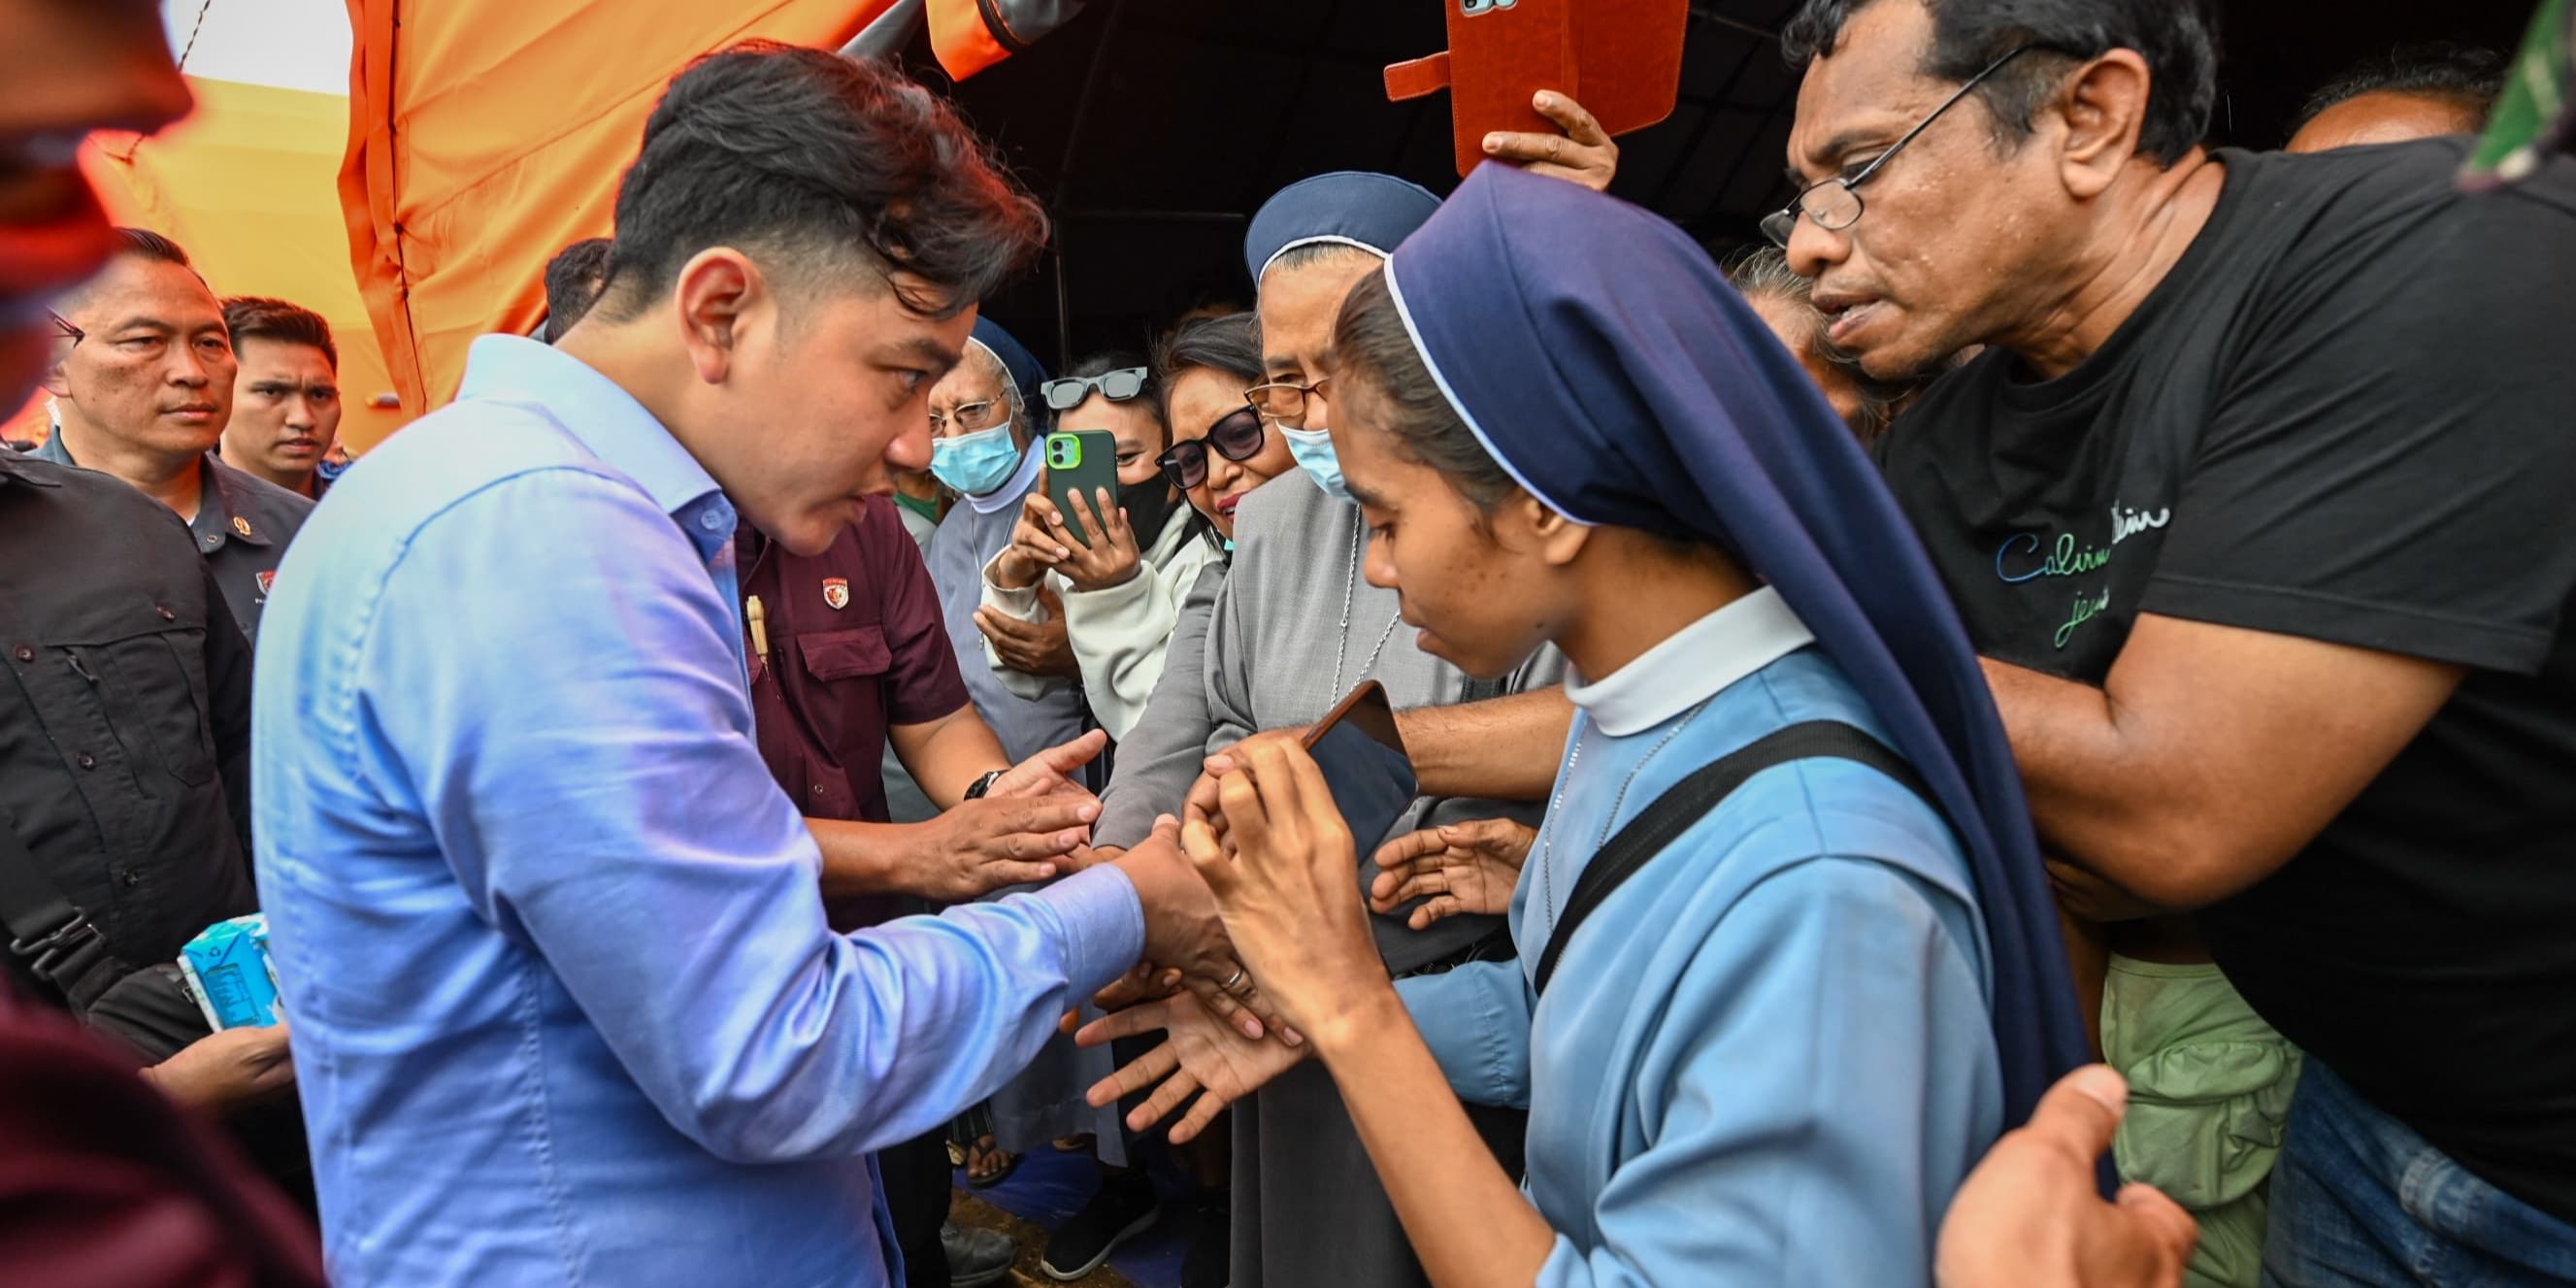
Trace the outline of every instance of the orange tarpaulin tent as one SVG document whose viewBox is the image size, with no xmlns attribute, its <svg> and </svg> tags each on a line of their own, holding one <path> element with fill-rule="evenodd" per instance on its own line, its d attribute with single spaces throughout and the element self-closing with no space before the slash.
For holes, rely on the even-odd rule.
<svg viewBox="0 0 2576 1288">
<path fill-rule="evenodd" d="M 369 317 L 350 272 L 334 186 L 346 141 L 347 102 L 334 95 L 191 77 L 198 105 L 187 121 L 147 140 L 128 133 L 101 133 L 84 147 L 81 162 L 114 220 L 164 233 L 184 247 L 214 290 L 223 295 L 268 295 L 288 299 L 320 313 L 335 331 L 345 411 L 341 433 L 355 452 L 371 445 L 407 419 L 400 411 L 368 407 L 371 396 L 392 390 Z M 42 395 L 8 422 L 5 437 L 30 437 L 45 418 Z"/>
<path fill-rule="evenodd" d="M 644 121 L 670 78 L 695 57 L 754 37 L 837 50 L 899 0 L 769 0 L 765 3 L 708 4 L 700 0 L 620 0 L 614 4 L 567 4 L 538 0 L 348 0 L 355 35 L 346 153 L 339 181 L 347 248 L 394 385 L 407 409 L 426 410 L 452 397 L 471 339 L 493 331 L 528 332 L 543 316 L 542 268 L 562 245 L 611 232 L 615 188 L 634 154 Z M 974 14 L 976 0 L 931 0 L 929 21 L 942 53 L 998 59 L 958 32 L 957 13 Z"/>
</svg>

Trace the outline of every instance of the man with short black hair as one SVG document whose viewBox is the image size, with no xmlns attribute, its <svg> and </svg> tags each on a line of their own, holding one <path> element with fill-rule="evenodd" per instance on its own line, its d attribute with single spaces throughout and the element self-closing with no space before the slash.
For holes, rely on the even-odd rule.
<svg viewBox="0 0 2576 1288">
<path fill-rule="evenodd" d="M 2402 45 L 2388 55 L 2359 63 L 2314 92 L 2303 107 L 2285 150 L 2293 152 L 2323 151 L 2344 147 L 2481 131 L 2504 84 L 2505 58 L 2490 49 L 2447 42 Z"/>
<path fill-rule="evenodd" d="M 2238 1107 L 2227 1131 L 2179 1153 L 2203 1204 L 2251 1194 L 2285 1055 L 2259 1040 L 2263 1020 L 2307 1053 L 2271 1186 L 2264 1283 L 2401 1282 L 2425 1264 L 2476 1264 L 2483 1273 L 2576 1278 L 2576 911 L 2576 657 L 2562 615 L 2576 584 L 2565 497 L 2576 474 L 2576 368 L 2558 359 L 2558 294 L 2531 284 L 2576 280 L 2576 161 L 2546 161 L 2519 189 L 2471 198 L 2455 186 L 2468 141 L 2441 139 L 2301 157 L 2201 148 L 2215 94 L 2215 44 L 2200 6 L 2154 0 L 1807 0 L 1785 37 L 1803 80 L 1788 158 L 1805 189 L 1765 226 L 1815 286 L 1831 339 L 1881 378 L 1912 374 L 1971 344 L 1991 347 L 1931 389 L 1879 451 L 1981 653 L 2044 840 L 2066 859 L 2069 887 L 2105 913 L 2188 911 L 2225 977 L 2174 978 L 2192 945 L 2164 942 L 2142 971 L 2165 1042 L 2221 1041 L 2195 1077 Z M 2152 1120 L 2190 1107 L 2142 1085 L 2120 1151 L 2158 1145 Z M 2260 1021 L 2226 1002 L 2231 982 Z"/>
<path fill-rule="evenodd" d="M 280 559 L 311 508 L 311 501 L 226 464 L 215 453 L 231 412 L 238 365 L 221 305 L 178 245 L 148 230 L 125 228 L 109 266 L 58 303 L 63 338 L 46 379 L 60 418 L 58 430 L 33 455 L 59 464 L 82 466 L 115 476 L 160 502 L 187 522 L 241 630 L 254 638 Z"/>
<path fill-rule="evenodd" d="M 595 237 L 568 244 L 545 265 L 544 283 L 548 314 L 543 337 L 550 343 L 558 343 L 585 316 L 596 303 L 605 286 L 613 242 L 611 238 Z"/>
<path fill-rule="evenodd" d="M 229 465 L 307 499 L 318 500 L 326 487 L 317 470 L 336 443 L 342 411 L 336 371 L 337 350 L 327 322 L 319 315 L 284 300 L 262 297 L 237 297 L 224 302 L 224 318 L 233 343 L 237 366 L 231 417 L 222 436 L 221 459 Z"/>
<path fill-rule="evenodd" d="M 259 662 L 253 744 L 259 880 L 300 1061 L 331 1274 L 344 1283 L 888 1283 L 895 1274 L 870 1152 L 918 1137 L 998 1086 L 1053 1032 L 1056 1018 L 1147 956 L 1205 972 L 1226 954 L 1211 895 L 1166 834 L 1034 893 L 837 935 L 818 889 L 838 842 L 781 791 L 760 755 L 748 679 L 761 643 L 738 597 L 737 521 L 797 555 L 820 554 L 884 491 L 887 467 L 928 463 L 927 391 L 959 358 L 979 300 L 1036 255 L 1044 215 L 939 98 L 890 70 L 817 51 L 754 44 L 708 56 L 677 76 L 649 118 L 615 203 L 616 251 L 599 305 L 554 348 L 505 334 L 475 341 L 457 399 L 376 448 L 290 557 Z M 814 658 L 820 681 L 854 680 L 883 668 L 887 643 L 855 629 Z M 1087 794 L 1030 797 L 1010 831 L 1063 833 L 1097 816 Z M 968 796 L 1061 785 L 980 779 Z"/>
</svg>

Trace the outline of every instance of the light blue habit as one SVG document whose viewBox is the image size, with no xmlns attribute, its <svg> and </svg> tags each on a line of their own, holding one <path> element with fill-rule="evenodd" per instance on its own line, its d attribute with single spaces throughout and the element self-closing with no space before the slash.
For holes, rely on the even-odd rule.
<svg viewBox="0 0 2576 1288">
<path fill-rule="evenodd" d="M 1397 983 L 1411 1014 L 1462 1099 L 1529 1108 L 1526 1192 L 1559 1235 L 1539 1285 L 1917 1285 L 1930 1283 L 1935 1233 L 1955 1188 L 2002 1130 L 2003 1098 L 1991 1017 L 1991 957 L 1965 859 L 1941 817 L 1900 784 L 1853 762 L 1812 758 L 1760 772 L 1632 877 L 1575 930 L 1541 1003 L 1530 982 L 1566 897 L 1603 841 L 1689 772 L 1792 723 L 1834 718 L 1888 741 L 1887 731 L 1777 593 L 1767 587 L 1708 616 L 1597 683 L 1568 685 L 1578 709 L 1555 799 L 1509 911 L 1519 961 L 1478 963 Z"/>
</svg>

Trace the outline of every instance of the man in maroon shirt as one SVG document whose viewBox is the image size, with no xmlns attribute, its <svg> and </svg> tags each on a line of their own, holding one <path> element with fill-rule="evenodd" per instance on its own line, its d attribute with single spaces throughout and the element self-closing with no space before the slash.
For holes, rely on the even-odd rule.
<svg viewBox="0 0 2576 1288">
<path fill-rule="evenodd" d="M 1067 855 L 1085 842 L 1097 802 L 1067 778 L 1100 751 L 1104 738 L 1097 731 L 1012 769 L 996 737 L 977 715 L 957 668 L 923 558 L 891 502 L 875 503 L 822 555 L 800 558 L 745 528 L 737 553 L 757 734 L 763 756 L 780 786 L 800 803 L 824 850 L 824 891 L 835 928 L 848 930 L 1056 874 Z M 880 1154 L 879 1165 L 911 1288 L 946 1288 L 994 1282 L 1007 1273 L 1017 1248 L 998 1233 L 944 1229 L 950 1182 L 942 1132 Z M 879 769 L 888 743 L 941 815 L 920 824 L 891 824 Z"/>
</svg>

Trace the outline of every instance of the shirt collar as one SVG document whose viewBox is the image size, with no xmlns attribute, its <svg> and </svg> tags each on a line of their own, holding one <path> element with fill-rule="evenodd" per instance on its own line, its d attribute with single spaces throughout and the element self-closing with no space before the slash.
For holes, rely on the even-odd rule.
<svg viewBox="0 0 2576 1288">
<path fill-rule="evenodd" d="M 1579 676 L 1569 675 L 1565 692 L 1608 736 L 1628 737 L 1660 725 L 1814 640 L 1812 633 L 1775 589 L 1766 585 L 1705 616 L 1597 682 L 1584 683 Z"/>
<path fill-rule="evenodd" d="M 264 547 L 273 544 L 270 534 L 257 525 L 251 514 L 253 507 L 246 504 L 247 476 L 222 462 L 212 451 L 201 462 L 201 496 L 197 514 L 190 526 L 201 547 L 208 551 L 218 548 L 228 539 Z"/>
<path fill-rule="evenodd" d="M 42 472 L 29 470 L 24 466 L 28 460 L 40 459 L 39 452 L 19 453 L 0 446 L 0 483 L 19 482 L 46 487 L 59 487 L 59 481 L 45 476 Z"/>
<path fill-rule="evenodd" d="M 965 500 L 977 513 L 989 514 L 1018 505 L 1031 488 L 1035 486 L 1043 461 L 1043 454 L 1039 449 L 1039 440 L 1033 437 L 1016 471 L 1000 488 L 981 496 L 966 494 Z"/>
<path fill-rule="evenodd" d="M 593 368 L 559 349 L 515 335 L 486 335 L 473 340 L 457 399 L 484 398 L 537 404 L 593 454 L 637 482 L 664 512 L 678 516 L 721 487 L 666 427 L 625 390 Z"/>
<path fill-rule="evenodd" d="M 266 532 L 260 531 L 245 513 L 235 480 L 224 475 L 231 468 L 222 464 L 211 450 L 201 460 L 200 500 L 195 517 L 189 521 L 192 536 L 202 553 L 217 550 L 229 539 L 239 539 L 262 547 L 271 544 Z M 58 428 L 32 455 L 66 467 L 80 468 L 69 453 L 67 443 Z"/>
</svg>

